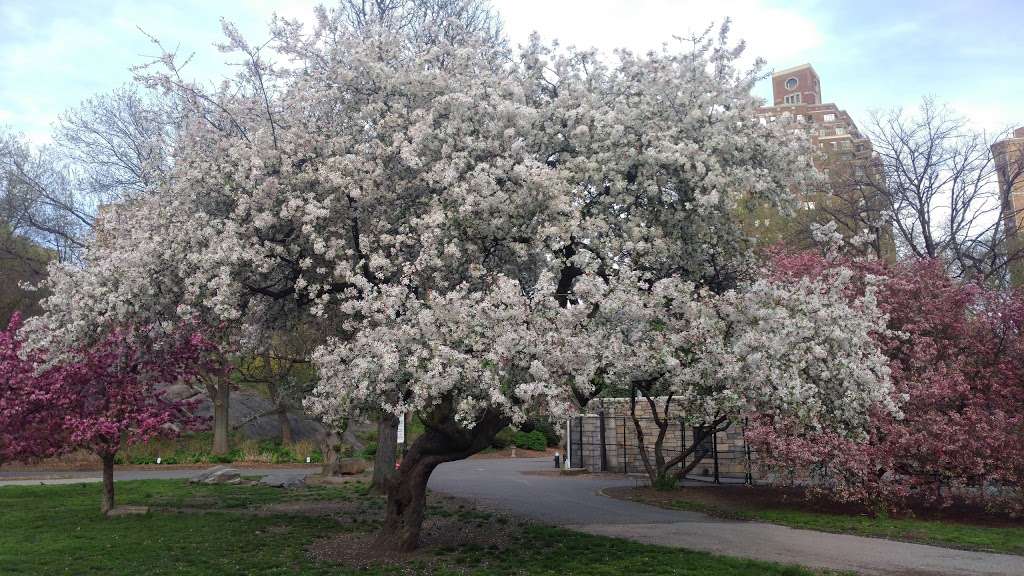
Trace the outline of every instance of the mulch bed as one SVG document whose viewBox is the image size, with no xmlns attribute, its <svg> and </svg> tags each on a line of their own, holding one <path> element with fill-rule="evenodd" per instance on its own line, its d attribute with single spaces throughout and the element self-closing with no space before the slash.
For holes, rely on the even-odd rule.
<svg viewBox="0 0 1024 576">
<path fill-rule="evenodd" d="M 605 489 L 604 493 L 611 497 L 642 502 L 670 508 L 673 502 L 682 500 L 706 506 L 721 515 L 728 517 L 730 512 L 757 509 L 780 509 L 850 516 L 874 516 L 874 512 L 861 504 L 838 502 L 821 498 L 808 498 L 803 489 L 796 487 L 720 485 L 716 486 L 689 486 L 669 491 L 661 491 L 648 487 L 637 488 L 621 487 Z M 993 527 L 1019 527 L 1023 521 L 991 512 L 976 504 L 956 502 L 946 508 L 924 502 L 912 502 L 907 510 L 890 513 L 891 518 L 907 518 Z"/>
<path fill-rule="evenodd" d="M 319 561 L 338 563 L 351 568 L 361 569 L 374 566 L 416 565 L 420 568 L 436 566 L 452 569 L 446 555 L 459 549 L 469 548 L 484 549 L 498 553 L 515 541 L 521 529 L 522 522 L 500 514 L 482 513 L 469 501 L 441 495 L 431 494 L 428 498 L 428 508 L 422 529 L 419 546 L 415 551 L 401 553 L 377 549 L 374 545 L 377 537 L 377 530 L 348 532 L 315 541 L 306 549 L 311 557 Z M 288 513 L 294 513 L 294 507 L 288 507 Z M 285 511 L 280 506 L 276 510 Z M 466 513 L 472 515 L 467 520 Z"/>
</svg>

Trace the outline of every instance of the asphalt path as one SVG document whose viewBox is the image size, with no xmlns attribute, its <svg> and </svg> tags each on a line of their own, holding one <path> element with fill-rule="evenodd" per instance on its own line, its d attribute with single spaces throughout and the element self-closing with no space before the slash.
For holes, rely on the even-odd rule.
<svg viewBox="0 0 1024 576">
<path fill-rule="evenodd" d="M 651 544 L 707 551 L 712 553 L 872 575 L 911 576 L 1024 576 L 1024 556 L 966 551 L 880 539 L 796 529 L 766 523 L 722 520 L 694 512 L 674 511 L 603 496 L 601 490 L 609 487 L 635 485 L 635 479 L 616 475 L 555 476 L 545 474 L 554 467 L 551 461 L 526 459 L 500 460 L 472 459 L 440 465 L 431 477 L 430 486 L 433 490 L 476 500 L 483 505 L 588 533 L 628 539 Z"/>
</svg>

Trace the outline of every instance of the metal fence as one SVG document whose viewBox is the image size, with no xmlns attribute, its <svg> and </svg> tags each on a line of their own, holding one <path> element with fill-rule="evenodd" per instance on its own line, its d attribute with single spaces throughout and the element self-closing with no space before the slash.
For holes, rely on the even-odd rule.
<svg viewBox="0 0 1024 576">
<path fill-rule="evenodd" d="M 633 418 L 619 414 L 611 415 L 598 413 L 573 417 L 568 423 L 567 454 L 569 467 L 586 468 L 592 471 L 615 472 L 627 474 L 645 472 Z M 750 450 L 743 440 L 743 422 L 731 424 L 727 430 L 706 437 L 695 452 L 682 460 L 674 469 L 680 470 L 696 458 L 701 460 L 687 477 L 692 479 L 716 482 L 753 481 Z M 666 460 L 674 458 L 685 451 L 703 431 L 700 427 L 688 426 L 680 419 L 675 419 L 670 424 L 663 443 L 663 450 Z M 648 454 L 653 464 L 654 454 L 654 441 L 659 431 L 652 417 L 639 417 Z"/>
</svg>

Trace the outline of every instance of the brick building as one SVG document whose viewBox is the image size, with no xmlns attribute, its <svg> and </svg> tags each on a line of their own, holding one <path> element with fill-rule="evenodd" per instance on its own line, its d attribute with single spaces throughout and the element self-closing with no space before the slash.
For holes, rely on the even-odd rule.
<svg viewBox="0 0 1024 576">
<path fill-rule="evenodd" d="M 1010 241 L 1006 249 L 1013 251 L 1024 249 L 1024 209 L 1024 127 L 1016 129 L 1010 137 L 993 144 L 991 148 L 997 172 L 999 188 L 1002 192 L 1003 212 L 1005 220 L 1005 230 Z M 1014 285 L 1024 285 L 1024 262 L 1018 262 L 1011 267 L 1011 280 Z"/>
<path fill-rule="evenodd" d="M 820 78 L 810 63 L 775 72 L 772 77 L 773 105 L 758 109 L 763 123 L 781 122 L 808 135 L 812 148 L 812 162 L 825 178 L 825 182 L 811 189 L 797 190 L 801 208 L 795 216 L 787 217 L 760 206 L 752 211 L 752 234 L 769 243 L 782 242 L 799 247 L 808 247 L 811 243 L 809 228 L 812 222 L 825 223 L 831 220 L 838 222 L 845 236 L 853 236 L 868 228 L 877 238 L 874 248 L 881 256 L 893 253 L 891 233 L 881 223 L 883 204 L 877 191 L 881 178 L 880 166 L 870 140 L 860 130 L 850 115 L 835 104 L 823 102 Z"/>
</svg>

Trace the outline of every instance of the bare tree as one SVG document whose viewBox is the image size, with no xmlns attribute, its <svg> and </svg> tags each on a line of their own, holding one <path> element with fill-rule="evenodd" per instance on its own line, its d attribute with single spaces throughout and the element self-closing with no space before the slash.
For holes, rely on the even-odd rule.
<svg viewBox="0 0 1024 576">
<path fill-rule="evenodd" d="M 170 103 L 140 93 L 135 87 L 127 86 L 87 100 L 61 117 L 55 135 L 57 145 L 68 160 L 79 168 L 78 184 L 84 194 L 102 203 L 125 201 L 142 194 L 168 176 L 170 169 L 171 148 L 176 129 L 176 111 Z"/>
<path fill-rule="evenodd" d="M 94 224 L 95 204 L 80 194 L 75 185 L 76 175 L 53 146 L 33 148 L 22 136 L 4 132 L 0 137 L 0 215 L 10 235 L 9 240 L 28 239 L 53 253 L 62 261 L 73 260 L 84 247 L 84 239 Z M 3 251 L 12 257 L 19 253 L 6 242 Z"/>
<path fill-rule="evenodd" d="M 1012 243 L 1006 227 L 1011 207 L 1005 200 L 1009 189 L 1024 176 L 1024 159 L 1003 164 L 1005 183 L 1001 185 L 988 136 L 982 131 L 972 129 L 966 120 L 925 97 L 916 114 L 911 115 L 899 109 L 873 115 L 869 131 L 879 162 L 879 177 L 866 178 L 856 184 L 869 188 L 881 199 L 888 214 L 899 254 L 903 257 L 943 259 L 951 275 L 997 283 L 1005 282 L 1011 264 L 1024 257 L 1024 252 Z"/>
<path fill-rule="evenodd" d="M 123 88 L 90 99 L 63 115 L 55 129 L 53 145 L 33 146 L 23 137 L 7 132 L 0 134 L 0 216 L 13 236 L 28 238 L 50 250 L 62 261 L 74 261 L 81 257 L 101 205 L 132 199 L 168 175 L 175 123 L 173 109 L 157 99 L 147 98 L 132 88 Z"/>
</svg>

